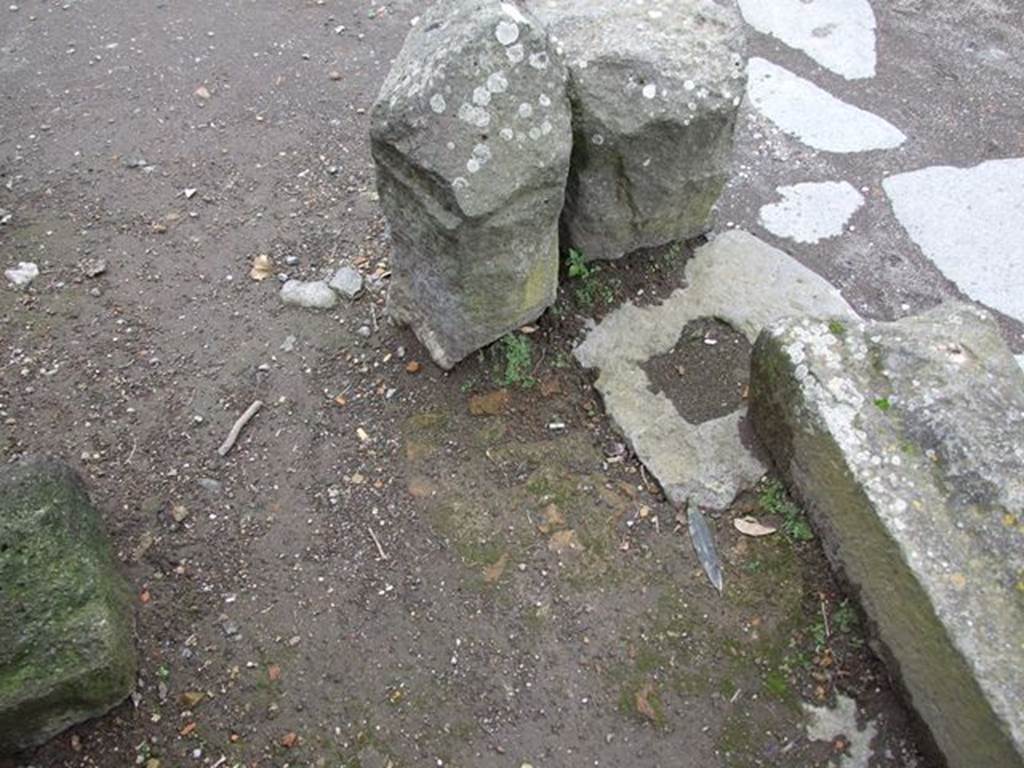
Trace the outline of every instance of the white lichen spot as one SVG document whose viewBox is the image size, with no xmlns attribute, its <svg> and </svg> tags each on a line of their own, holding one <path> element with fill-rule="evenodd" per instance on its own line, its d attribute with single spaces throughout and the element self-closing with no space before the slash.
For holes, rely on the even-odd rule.
<svg viewBox="0 0 1024 768">
<path fill-rule="evenodd" d="M 495 30 L 495 37 L 502 45 L 509 46 L 516 42 L 519 37 L 519 28 L 517 23 L 511 21 L 502 20 L 498 24 Z"/>
<path fill-rule="evenodd" d="M 455 143 L 451 141 L 448 141 L 446 145 L 447 149 L 451 151 L 455 149 Z"/>
<path fill-rule="evenodd" d="M 506 91 L 508 87 L 508 80 L 502 72 L 495 72 L 488 77 L 486 85 L 487 89 L 492 93 L 502 93 Z"/>
<path fill-rule="evenodd" d="M 456 177 L 452 182 L 453 189 L 458 190 L 463 189 L 469 186 L 468 180 L 464 177 Z"/>
<path fill-rule="evenodd" d="M 511 129 L 506 127 L 500 130 L 500 137 L 506 141 L 512 141 L 515 136 L 515 132 Z"/>
<path fill-rule="evenodd" d="M 542 135 L 546 135 L 550 134 L 553 130 L 553 124 L 549 121 L 545 120 L 541 125 L 541 131 Z"/>
<path fill-rule="evenodd" d="M 551 101 L 550 97 L 545 94 L 541 94 L 538 98 L 538 102 L 541 106 L 546 108 L 551 106 L 552 101 Z"/>
<path fill-rule="evenodd" d="M 475 158 L 472 158 L 467 161 L 466 166 L 467 170 L 472 174 L 478 173 L 481 168 L 481 162 Z"/>
<path fill-rule="evenodd" d="M 529 131 L 529 137 L 533 140 L 538 140 L 541 136 L 541 130 L 536 127 L 532 127 Z"/>
<path fill-rule="evenodd" d="M 459 119 L 477 127 L 487 127 L 490 123 L 490 115 L 486 110 L 481 107 L 463 103 L 460 107 L 457 114 Z"/>
<path fill-rule="evenodd" d="M 480 106 L 486 106 L 490 104 L 491 98 L 491 91 L 487 88 L 482 86 L 475 89 L 474 90 L 472 98 L 474 103 Z"/>
<path fill-rule="evenodd" d="M 595 134 L 592 138 L 592 143 L 595 145 L 600 146 L 604 144 L 605 140 L 602 134 Z"/>
<path fill-rule="evenodd" d="M 516 44 L 506 48 L 506 54 L 510 62 L 514 65 L 522 62 L 525 57 L 525 50 L 522 44 Z"/>
<path fill-rule="evenodd" d="M 519 105 L 518 112 L 519 116 L 524 119 L 530 118 L 533 114 L 533 106 L 528 103 L 524 102 Z"/>
<path fill-rule="evenodd" d="M 484 165 L 492 159 L 492 152 L 489 146 L 484 143 L 479 143 L 474 146 L 473 152 L 473 156 L 481 165 Z"/>
<path fill-rule="evenodd" d="M 696 85 L 694 81 L 689 79 L 684 82 L 684 86 L 683 86 L 686 91 L 692 91 L 695 89 Z"/>
<path fill-rule="evenodd" d="M 649 83 L 643 87 L 642 91 L 642 95 L 647 99 L 654 99 L 657 94 L 657 85 Z"/>
<path fill-rule="evenodd" d="M 530 66 L 538 70 L 546 70 L 549 64 L 549 58 L 547 52 L 539 52 L 530 55 L 529 62 Z"/>
<path fill-rule="evenodd" d="M 518 8 L 510 3 L 502 2 L 501 4 L 501 8 L 504 13 L 509 16 L 517 22 L 525 25 L 529 25 L 528 19 L 522 14 Z"/>
<path fill-rule="evenodd" d="M 446 109 L 446 101 L 443 95 L 439 94 L 435 94 L 430 100 L 431 109 L 438 114 L 443 114 Z"/>
</svg>

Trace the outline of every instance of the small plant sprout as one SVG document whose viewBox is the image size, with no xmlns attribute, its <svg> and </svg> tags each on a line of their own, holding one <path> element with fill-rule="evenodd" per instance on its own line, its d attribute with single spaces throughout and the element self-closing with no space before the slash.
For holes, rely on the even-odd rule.
<svg viewBox="0 0 1024 768">
<path fill-rule="evenodd" d="M 782 484 L 775 479 L 765 484 L 760 494 L 759 499 L 760 506 L 768 513 L 783 518 L 780 528 L 785 536 L 794 543 L 807 542 L 814 539 L 814 534 L 805 516 L 799 508 L 790 501 Z"/>
<path fill-rule="evenodd" d="M 504 352 L 505 366 L 502 382 L 505 386 L 513 386 L 523 388 L 530 388 L 536 383 L 532 376 L 532 348 L 530 340 L 526 336 L 510 333 L 503 337 L 500 342 Z"/>
</svg>

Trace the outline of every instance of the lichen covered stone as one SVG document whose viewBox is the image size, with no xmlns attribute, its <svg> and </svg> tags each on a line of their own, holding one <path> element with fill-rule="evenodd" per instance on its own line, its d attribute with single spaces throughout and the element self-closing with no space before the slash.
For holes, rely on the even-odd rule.
<svg viewBox="0 0 1024 768">
<path fill-rule="evenodd" d="M 1024 766 L 1024 377 L 990 315 L 970 305 L 952 304 L 894 323 L 865 323 L 843 319 L 781 321 L 763 332 L 755 345 L 750 391 L 752 424 L 791 488 L 807 507 L 824 539 L 828 556 L 854 586 L 877 631 L 884 655 L 952 768 Z"/>
<path fill-rule="evenodd" d="M 711 211 L 728 178 L 735 124 L 746 83 L 744 26 L 734 1 L 727 0 L 528 0 L 527 7 L 544 23 L 558 52 L 564 55 L 570 74 L 569 91 L 573 109 L 574 150 L 563 225 L 570 245 L 590 259 L 614 259 L 638 249 L 690 238 L 707 230 Z"/>
<path fill-rule="evenodd" d="M 92 506 L 82 482 L 71 469 L 52 459 L 27 459 L 0 469 L 0 755 L 38 745 L 71 726 L 102 714 L 124 700 L 134 686 L 137 668 L 130 593 L 118 570 L 97 510 Z"/>
<path fill-rule="evenodd" d="M 438 364 L 446 368 L 513 329 L 538 317 L 556 298 L 558 266 L 558 222 L 564 199 L 572 142 L 570 109 L 566 94 L 566 71 L 537 20 L 513 3 L 494 0 L 442 0 L 430 8 L 411 31 L 372 109 L 371 142 L 381 203 L 390 226 L 392 250 L 388 312 L 397 322 L 410 325 Z"/>
</svg>

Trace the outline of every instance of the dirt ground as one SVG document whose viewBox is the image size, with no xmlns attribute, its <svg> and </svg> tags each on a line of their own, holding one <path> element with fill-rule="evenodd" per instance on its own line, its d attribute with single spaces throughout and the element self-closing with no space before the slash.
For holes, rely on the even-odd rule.
<svg viewBox="0 0 1024 768">
<path fill-rule="evenodd" d="M 799 516 L 767 485 L 712 521 L 727 574 L 723 596 L 708 585 L 676 515 L 612 431 L 588 377 L 570 357 L 586 321 L 628 297 L 651 300 L 679 284 L 688 249 L 679 247 L 602 268 L 587 286 L 567 279 L 560 302 L 529 336 L 530 363 L 512 371 L 501 344 L 445 374 L 430 364 L 415 339 L 383 318 L 388 256 L 366 139 L 368 107 L 419 6 L 413 2 L 125 2 L 27 0 L 0 11 L 0 206 L 13 214 L 0 229 L 0 262 L 36 261 L 43 272 L 27 292 L 0 289 L 0 459 L 47 452 L 68 460 L 86 476 L 138 596 L 137 629 L 142 660 L 137 695 L 108 716 L 79 727 L 13 764 L 39 766 L 537 766 L 815 766 L 842 763 L 848 743 L 808 741 L 801 701 L 819 705 L 849 694 L 879 726 L 873 766 L 929 766 L 852 604 L 830 577 L 817 541 L 804 541 Z M 282 306 L 276 278 L 250 280 L 250 264 L 264 253 L 281 273 L 318 277 L 347 262 L 376 279 L 364 297 L 326 313 Z M 697 394 L 697 414 L 736 404 L 741 389 L 730 344 L 708 345 L 687 337 L 662 375 L 693 364 L 718 370 Z M 256 398 L 266 403 L 226 459 L 215 451 L 240 413 Z M 746 513 L 783 526 L 774 536 L 754 539 L 737 534 L 731 519 Z"/>
</svg>

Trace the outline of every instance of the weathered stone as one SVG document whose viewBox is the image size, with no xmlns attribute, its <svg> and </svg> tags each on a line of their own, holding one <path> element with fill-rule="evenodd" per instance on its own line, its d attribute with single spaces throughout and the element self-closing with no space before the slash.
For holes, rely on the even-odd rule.
<svg viewBox="0 0 1024 768">
<path fill-rule="evenodd" d="M 744 41 L 740 16 L 733 0 L 653 0 L 644 3 L 619 0 L 529 0 L 527 6 L 541 19 L 569 67 L 574 137 L 573 159 L 563 222 L 569 242 L 589 259 L 613 259 L 637 249 L 692 237 L 708 229 L 710 212 L 727 180 L 737 114 L 745 86 Z"/>
<path fill-rule="evenodd" d="M 348 266 L 344 266 L 339 268 L 329 282 L 329 287 L 344 297 L 350 300 L 356 299 L 363 290 L 364 281 L 361 273 L 357 270 Z"/>
<path fill-rule="evenodd" d="M 337 295 L 325 281 L 313 281 L 307 282 L 296 280 L 289 280 L 281 287 L 280 296 L 283 303 L 307 308 L 320 309 L 332 309 L 337 303 Z"/>
<path fill-rule="evenodd" d="M 953 304 L 893 324 L 801 319 L 784 321 L 763 332 L 756 344 L 752 368 L 751 415 L 755 428 L 797 497 L 806 505 L 824 539 L 829 556 L 857 590 L 886 656 L 952 768 L 1024 766 L 1024 409 L 1024 377 L 990 316 L 973 306 Z"/>
<path fill-rule="evenodd" d="M 448 369 L 468 354 L 537 317 L 556 299 L 558 264 L 558 221 L 563 202 L 571 150 L 571 117 L 566 92 L 566 72 L 537 21 L 511 3 L 494 0 L 442 0 L 431 7 L 409 34 L 373 108 L 371 136 L 381 202 L 391 227 L 393 275 L 387 308 L 392 319 L 411 326 L 438 364 Z"/>
<path fill-rule="evenodd" d="M 753 342 L 764 326 L 788 316 L 820 311 L 851 318 L 857 317 L 834 287 L 787 255 L 745 232 L 732 230 L 700 248 L 685 268 L 687 287 L 677 290 L 661 305 L 641 307 L 628 303 L 613 312 L 591 331 L 574 354 L 584 367 L 600 369 L 596 384 L 608 412 L 636 454 L 675 503 L 692 502 L 702 507 L 721 509 L 731 504 L 738 492 L 754 484 L 764 474 L 765 466 L 744 444 L 740 430 L 747 413 L 745 408 L 696 425 L 685 420 L 664 393 L 653 391 L 644 364 L 653 357 L 671 352 L 688 323 L 703 318 L 719 318 Z"/>
<path fill-rule="evenodd" d="M 11 285 L 16 288 L 20 288 L 27 287 L 33 280 L 37 278 L 40 272 L 38 266 L 32 262 L 19 262 L 17 266 L 7 269 L 4 273 L 5 277 Z"/>
<path fill-rule="evenodd" d="M 63 464 L 49 459 L 28 459 L 0 469 L 0 754 L 35 746 L 75 724 L 107 712 L 127 696 L 135 683 L 136 667 L 130 590 L 119 574 L 101 520 L 77 474 Z"/>
</svg>

